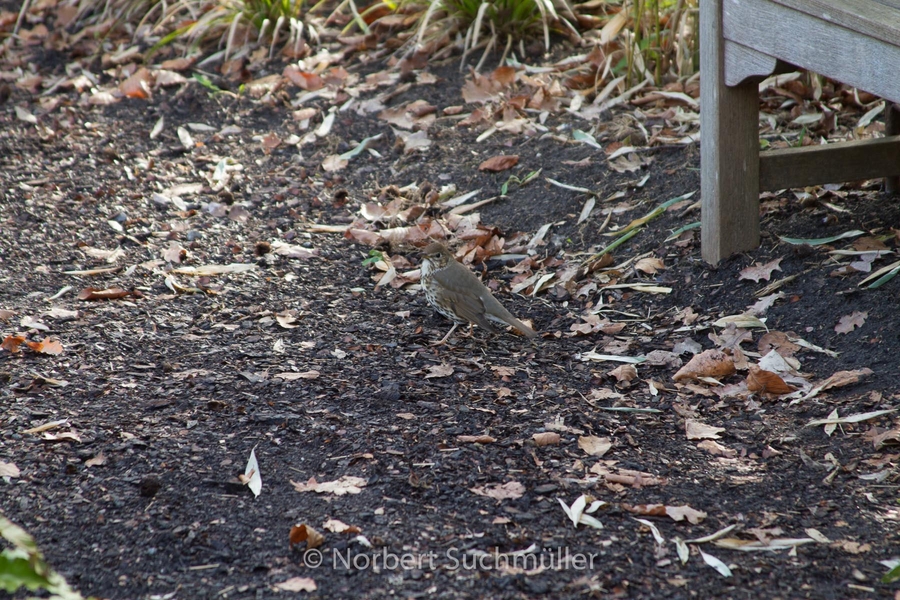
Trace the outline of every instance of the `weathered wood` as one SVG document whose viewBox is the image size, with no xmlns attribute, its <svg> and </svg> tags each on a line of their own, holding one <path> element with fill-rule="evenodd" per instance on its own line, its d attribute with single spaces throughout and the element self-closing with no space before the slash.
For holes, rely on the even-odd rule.
<svg viewBox="0 0 900 600">
<path fill-rule="evenodd" d="M 770 150 L 759 154 L 759 190 L 773 190 L 819 184 L 854 181 L 900 175 L 900 135 L 887 138 L 857 140 L 826 145 Z"/>
<path fill-rule="evenodd" d="M 701 0 L 700 7 L 701 63 L 701 130 L 702 257 L 713 264 L 733 253 L 759 245 L 758 191 L 827 183 L 885 177 L 886 190 L 900 192 L 900 112 L 890 101 L 885 116 L 887 138 L 837 143 L 832 145 L 770 151 L 760 154 L 758 143 L 758 91 L 754 81 L 787 63 L 810 70 L 900 103 L 900 0 Z"/>
<path fill-rule="evenodd" d="M 893 0 L 772 0 L 776 3 L 820 19 L 827 15 L 826 20 L 840 27 L 874 37 L 888 43 L 897 43 L 897 29 L 900 24 L 900 2 Z"/>
<path fill-rule="evenodd" d="M 725 80 L 725 55 L 722 25 L 722 0 L 703 0 L 700 4 L 701 98 L 701 241 L 702 255 L 705 260 L 714 264 L 734 253 L 754 248 L 759 244 L 758 133 L 758 82 L 750 80 L 735 87 L 727 87 Z"/>
<path fill-rule="evenodd" d="M 725 82 L 727 86 L 735 86 L 752 77 L 771 75 L 775 69 L 778 61 L 773 57 L 737 43 L 726 40 L 724 44 Z"/>
<path fill-rule="evenodd" d="M 900 103 L 900 79 L 897 75 L 900 55 L 900 13 L 870 0 L 804 0 L 724 0 L 722 31 L 725 38 L 761 52 Z M 804 6 L 808 12 L 824 11 L 820 16 L 798 10 L 793 6 Z M 844 27 L 832 21 L 839 17 L 843 19 Z M 848 4 L 860 12 L 856 15 L 848 9 Z"/>
<path fill-rule="evenodd" d="M 900 135 L 900 106 L 891 102 L 887 102 L 885 118 L 885 135 L 888 136 Z M 896 193 L 900 192 L 900 176 L 896 176 L 885 177 L 885 191 L 889 193 Z"/>
</svg>

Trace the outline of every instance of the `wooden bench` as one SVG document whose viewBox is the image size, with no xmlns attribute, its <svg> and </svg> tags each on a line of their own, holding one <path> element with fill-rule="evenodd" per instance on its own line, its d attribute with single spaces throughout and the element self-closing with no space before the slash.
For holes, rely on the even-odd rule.
<svg viewBox="0 0 900 600">
<path fill-rule="evenodd" d="M 900 102 L 900 0 L 700 0 L 702 257 L 714 264 L 736 252 L 747 251 L 759 245 L 759 191 L 885 177 L 887 191 L 900 192 L 900 113 L 893 102 Z M 885 138 L 759 152 L 759 80 L 788 66 L 801 67 L 888 99 L 885 114 Z"/>
</svg>

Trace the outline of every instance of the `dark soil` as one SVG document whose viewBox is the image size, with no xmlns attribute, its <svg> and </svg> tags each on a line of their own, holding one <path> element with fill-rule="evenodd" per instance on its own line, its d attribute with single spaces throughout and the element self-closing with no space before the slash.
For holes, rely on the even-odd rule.
<svg viewBox="0 0 900 600">
<path fill-rule="evenodd" d="M 841 426 L 830 436 L 805 424 L 837 409 L 842 416 L 895 407 L 900 396 L 899 280 L 870 291 L 857 286 L 866 274 L 832 278 L 836 265 L 826 249 L 786 245 L 777 236 L 819 238 L 855 229 L 888 235 L 900 222 L 897 199 L 855 187 L 822 203 L 801 204 L 790 191 L 763 203 L 763 246 L 711 268 L 700 260 L 699 229 L 667 243 L 670 232 L 700 218 L 689 202 L 667 212 L 615 252 L 615 263 L 647 252 L 664 260 L 666 270 L 636 280 L 673 288 L 664 295 L 601 287 L 584 299 L 553 293 L 513 297 L 502 264 L 490 272 L 503 303 L 543 334 L 533 342 L 508 334 L 455 335 L 445 347 L 432 346 L 449 328 L 414 289 L 374 289 L 367 248 L 336 234 L 306 233 L 310 223 L 345 224 L 385 186 L 428 182 L 496 195 L 508 177 L 542 169 L 541 176 L 481 209 L 481 221 L 509 235 L 554 223 L 537 256 L 569 257 L 605 246 L 601 213 L 576 226 L 586 196 L 549 184 L 544 177 L 596 190 L 599 201 L 624 190 L 611 224 L 622 227 L 670 198 L 699 190 L 698 147 L 650 149 L 652 164 L 640 173 L 616 174 L 599 151 L 546 136 L 496 134 L 484 141 L 451 119 L 437 119 L 428 152 L 403 155 L 384 121 L 340 113 L 330 137 L 300 151 L 286 144 L 267 151 L 260 136 L 302 134 L 284 101 L 268 105 L 190 85 L 103 107 L 84 106 L 75 92 L 62 92 L 60 105 L 44 114 L 34 98 L 15 88 L 0 112 L 0 308 L 17 313 L 0 325 L 3 336 L 30 330 L 21 320 L 28 315 L 49 326 L 28 339 L 59 338 L 61 355 L 0 351 L 0 461 L 17 464 L 22 476 L 0 483 L 0 511 L 33 534 L 52 565 L 83 593 L 105 598 L 269 598 L 277 584 L 294 577 L 311 577 L 319 588 L 309 597 L 578 598 L 900 598 L 900 584 L 881 584 L 885 561 L 900 555 L 897 446 L 874 450 L 871 435 L 898 425 L 892 416 Z M 772 280 L 798 274 L 766 316 L 769 330 L 791 332 L 838 355 L 800 350 L 801 372 L 816 383 L 841 370 L 872 369 L 863 381 L 795 404 L 780 398 L 719 395 L 673 384 L 677 366 L 638 366 L 638 379 L 623 383 L 608 374 L 618 363 L 582 361 L 579 354 L 619 341 L 624 354 L 639 357 L 689 338 L 710 349 L 713 320 L 746 311 L 766 283 L 738 279 L 742 268 L 782 258 Z M 700 538 L 734 524 L 731 538 L 806 538 L 812 528 L 828 539 L 781 551 L 742 552 L 702 543 L 682 565 L 672 540 Z M 179 285 L 205 287 L 207 293 L 178 293 L 166 285 L 164 252 L 172 240 L 188 249 L 187 265 L 254 263 L 256 271 L 200 279 L 177 275 Z M 439 108 L 461 104 L 462 80 L 455 63 L 436 70 L 440 84 L 414 87 L 394 102 L 427 98 Z M 573 527 L 557 500 L 571 504 L 583 492 L 610 504 L 594 514 L 605 528 Z M 627 327 L 615 336 L 569 336 L 587 304 Z M 335 176 L 319 171 L 321 160 L 379 132 L 378 156 L 364 152 Z M 686 417 L 725 429 L 718 442 L 735 454 L 716 457 L 685 436 Z M 347 475 L 366 480 L 359 494 L 298 493 L 290 482 L 331 482 Z M 706 512 L 698 524 L 630 513 L 628 507 L 656 503 Z M 66 271 L 114 266 L 85 254 L 85 248 L 124 249 L 123 271 L 97 276 L 66 275 Z M 289 547 L 291 527 L 304 523 L 326 534 L 318 569 L 303 543 Z M 664 478 L 663 484 L 628 486 L 605 481 L 589 470 L 597 465 Z M 208 180 L 222 157 L 241 163 L 244 172 L 226 195 L 211 191 Z M 200 144 L 186 152 L 174 131 L 190 123 L 242 127 L 235 136 L 191 133 Z M 179 183 L 205 185 L 181 210 L 153 202 L 153 195 Z M 24 430 L 60 418 L 81 440 L 54 443 Z M 86 303 L 75 297 L 86 287 L 136 289 L 140 297 Z M 258 498 L 236 480 L 254 447 L 264 485 Z M 292 260 L 264 250 L 277 239 L 318 250 L 318 257 Z M 513 172 L 485 174 L 476 167 L 496 153 L 521 156 Z M 524 486 L 522 497 L 496 500 L 470 490 L 510 482 Z M 602 459 L 587 455 L 577 444 L 586 435 L 611 438 L 613 446 Z M 847 334 L 835 333 L 840 318 L 855 311 L 866 312 L 865 324 Z M 245 208 L 242 218 L 214 215 L 205 208 L 210 201 Z M 547 569 L 498 555 L 531 548 Z M 734 575 L 725 578 L 703 562 L 699 549 L 731 566 Z M 590 127 L 563 114 L 548 118 L 548 129 Z M 17 119 L 14 104 L 40 115 L 37 127 Z M 329 518 L 357 527 L 360 534 L 326 531 Z M 635 516 L 652 520 L 666 541 L 661 547 Z M 534 433 L 559 432 L 559 444 L 536 446 Z M 286 381 L 275 374 L 313 371 L 319 378 Z M 280 327 L 276 313 L 296 311 L 295 328 Z M 490 435 L 494 443 L 461 443 L 460 435 Z M 78 312 L 62 319 L 43 316 L 54 306 Z M 688 326 L 676 315 L 689 306 L 700 318 Z M 448 377 L 427 377 L 436 364 L 454 368 Z M 167 125 L 155 141 L 148 134 L 163 114 Z M 763 330 L 754 330 L 744 352 L 754 352 Z M 603 410 L 610 406 L 658 409 L 642 413 Z M 741 372 L 723 381 L 735 385 L 747 376 Z M 604 400 L 598 389 L 622 394 Z"/>
</svg>

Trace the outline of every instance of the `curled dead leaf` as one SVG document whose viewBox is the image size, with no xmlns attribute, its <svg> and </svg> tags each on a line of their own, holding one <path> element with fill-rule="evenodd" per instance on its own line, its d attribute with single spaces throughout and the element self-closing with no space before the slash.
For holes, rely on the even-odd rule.
<svg viewBox="0 0 900 600">
<path fill-rule="evenodd" d="M 481 171 L 499 172 L 510 169 L 518 163 L 519 159 L 519 155 L 499 155 L 487 159 L 480 164 L 478 168 Z"/>
<path fill-rule="evenodd" d="M 634 505 L 632 506 L 623 504 L 622 508 L 636 514 L 660 517 L 667 516 L 676 521 L 686 520 L 692 524 L 697 524 L 707 516 L 706 512 L 694 509 L 687 505 L 677 506 L 670 506 L 659 504 Z"/>
<path fill-rule="evenodd" d="M 328 519 L 323 526 L 326 530 L 336 533 L 358 534 L 362 533 L 360 527 L 348 525 L 338 519 Z"/>
<path fill-rule="evenodd" d="M 761 394 L 774 395 L 781 395 L 791 393 L 797 389 L 788 384 L 777 374 L 773 372 L 761 369 L 755 365 L 750 365 L 749 372 L 746 382 L 747 388 L 750 392 Z"/>
<path fill-rule="evenodd" d="M 305 524 L 292 526 L 289 536 L 289 545 L 292 546 L 306 541 L 308 549 L 313 549 L 321 546 L 325 539 L 323 535 L 311 527 Z"/>
<path fill-rule="evenodd" d="M 635 270 L 651 275 L 655 275 L 658 271 L 666 269 L 662 259 L 655 257 L 647 257 L 637 261 L 634 266 Z"/>
<path fill-rule="evenodd" d="M 623 364 L 610 371 L 609 375 L 616 378 L 619 383 L 629 382 L 637 378 L 638 374 L 635 366 L 631 364 Z"/>
<path fill-rule="evenodd" d="M 318 589 L 314 579 L 307 577 L 293 577 L 289 579 L 275 584 L 274 587 L 278 590 L 290 592 L 314 592 Z"/>
<path fill-rule="evenodd" d="M 877 452 L 887 445 L 893 445 L 895 446 L 900 445 L 900 429 L 892 429 L 876 435 L 872 437 L 874 448 Z"/>
<path fill-rule="evenodd" d="M 78 296 L 78 300 L 90 301 L 120 299 L 130 296 L 137 298 L 141 298 L 142 294 L 137 290 L 130 291 L 117 287 L 102 289 L 98 289 L 89 287 L 82 290 Z"/>
<path fill-rule="evenodd" d="M 497 441 L 494 437 L 487 435 L 457 435 L 457 441 L 461 443 L 477 443 L 486 444 L 493 443 Z"/>
<path fill-rule="evenodd" d="M 63 345 L 57 340 L 51 340 L 50 338 L 46 338 L 40 342 L 35 342 L 25 341 L 26 344 L 32 351 L 45 354 L 58 355 L 63 352 Z"/>
<path fill-rule="evenodd" d="M 532 437 L 535 445 L 540 447 L 559 444 L 560 440 L 559 434 L 554 432 L 543 432 L 541 433 L 535 433 Z"/>
<path fill-rule="evenodd" d="M 584 436 L 578 437 L 578 446 L 589 455 L 598 457 L 602 457 L 611 448 L 612 444 L 608 437 Z"/>
<path fill-rule="evenodd" d="M 737 455 L 737 451 L 722 445 L 712 440 L 705 440 L 698 443 L 697 447 L 710 453 L 711 454 L 728 458 L 735 458 Z"/>
<path fill-rule="evenodd" d="M 685 419 L 685 428 L 687 439 L 693 440 L 704 439 L 719 439 L 719 434 L 727 430 L 723 428 L 707 425 L 693 419 Z"/>
<path fill-rule="evenodd" d="M 20 351 L 19 347 L 21 344 L 26 342 L 26 338 L 22 336 L 10 335 L 3 339 L 2 345 L 0 343 L 0 348 L 8 351 L 14 354 Z"/>
<path fill-rule="evenodd" d="M 699 379 L 703 377 L 708 377 L 719 379 L 735 373 L 735 366 L 732 357 L 720 350 L 711 349 L 696 355 L 683 367 L 673 376 L 673 380 L 677 382 L 688 380 Z"/>
</svg>

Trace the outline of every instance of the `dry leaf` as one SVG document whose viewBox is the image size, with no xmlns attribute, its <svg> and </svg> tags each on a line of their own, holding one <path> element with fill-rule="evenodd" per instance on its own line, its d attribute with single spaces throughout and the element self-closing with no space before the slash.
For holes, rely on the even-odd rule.
<svg viewBox="0 0 900 600">
<path fill-rule="evenodd" d="M 32 350 L 36 352 L 45 354 L 58 355 L 63 352 L 62 344 L 58 341 L 46 338 L 41 342 L 35 342 L 25 341 L 26 345 Z"/>
<path fill-rule="evenodd" d="M 707 516 L 706 512 L 694 509 L 686 505 L 680 506 L 666 506 L 666 514 L 675 521 L 679 521 L 686 520 L 692 524 L 697 524 Z"/>
<path fill-rule="evenodd" d="M 312 370 L 304 372 L 284 372 L 273 375 L 286 381 L 292 381 L 300 379 L 316 379 L 320 376 L 320 372 L 316 370 Z"/>
<path fill-rule="evenodd" d="M 861 543 L 856 541 L 846 540 L 840 540 L 842 541 L 837 541 L 831 544 L 832 547 L 841 549 L 850 554 L 859 554 L 871 551 L 871 545 L 867 543 Z"/>
<path fill-rule="evenodd" d="M 256 497 L 260 496 L 262 484 L 259 467 L 254 448 L 251 451 L 245 470 L 244 474 L 238 476 L 239 480 L 249 488 Z"/>
<path fill-rule="evenodd" d="M 834 329 L 836 333 L 842 334 L 846 334 L 852 331 L 856 328 L 862 327 L 867 317 L 867 312 L 854 311 L 852 314 L 841 317 L 838 324 Z"/>
<path fill-rule="evenodd" d="M 443 363 L 439 365 L 433 365 L 428 368 L 428 372 L 425 376 L 425 379 L 434 378 L 440 378 L 449 376 L 453 374 L 454 368 L 450 365 L 446 363 Z"/>
<path fill-rule="evenodd" d="M 35 427 L 22 431 L 23 434 L 31 434 L 43 432 L 52 429 L 60 427 L 68 423 L 68 419 L 60 419 L 62 420 L 51 421 Z"/>
<path fill-rule="evenodd" d="M 323 526 L 326 530 L 336 533 L 359 534 L 361 533 L 360 527 L 348 525 L 337 519 L 328 519 Z"/>
<path fill-rule="evenodd" d="M 105 455 L 101 450 L 96 456 L 85 461 L 85 467 L 101 466 L 107 463 L 107 459 Z"/>
<path fill-rule="evenodd" d="M 550 445 L 557 445 L 560 441 L 560 437 L 558 433 L 552 432 L 544 432 L 542 433 L 536 433 L 532 436 L 535 444 L 538 447 Z"/>
<path fill-rule="evenodd" d="M 361 488 L 366 486 L 367 480 L 359 477 L 351 476 L 343 476 L 337 480 L 329 482 L 318 483 L 314 477 L 310 479 L 305 483 L 290 482 L 297 492 L 302 492 L 313 491 L 317 493 L 332 493 L 336 495 L 353 494 L 359 494 L 362 490 Z"/>
<path fill-rule="evenodd" d="M 478 443 L 485 444 L 497 442 L 496 438 L 486 435 L 457 435 L 457 441 L 461 443 Z"/>
<path fill-rule="evenodd" d="M 313 549 L 321 546 L 325 539 L 323 535 L 311 527 L 305 524 L 292 526 L 289 536 L 289 542 L 291 546 L 301 543 L 305 541 L 308 549 Z"/>
<path fill-rule="evenodd" d="M 150 91 L 150 87 L 153 82 L 153 76 L 147 68 L 141 67 L 132 75 L 120 83 L 119 90 L 128 98 L 149 99 L 151 95 Z"/>
<path fill-rule="evenodd" d="M 870 368 L 863 368 L 858 370 L 836 372 L 825 381 L 817 386 L 822 391 L 829 389 L 842 387 L 860 382 L 863 379 L 874 373 Z"/>
<path fill-rule="evenodd" d="M 692 524 L 697 524 L 707 516 L 706 512 L 694 509 L 686 505 L 678 506 L 669 506 L 660 504 L 630 505 L 622 504 L 622 508 L 636 514 L 659 517 L 667 516 L 675 521 L 687 520 Z"/>
<path fill-rule="evenodd" d="M 615 378 L 620 383 L 625 382 L 629 382 L 637 378 L 638 374 L 635 366 L 631 364 L 623 364 L 610 371 L 609 375 Z"/>
<path fill-rule="evenodd" d="M 423 129 L 410 134 L 403 131 L 394 129 L 394 133 L 402 142 L 405 154 L 418 150 L 424 150 L 430 147 L 432 142 Z"/>
<path fill-rule="evenodd" d="M 685 428 L 687 439 L 691 440 L 710 439 L 719 439 L 719 434 L 727 430 L 723 428 L 707 425 L 693 419 L 685 419 Z"/>
<path fill-rule="evenodd" d="M 5 461 L 0 461 L 0 477 L 17 478 L 20 476 L 20 471 L 18 467 L 13 463 L 3 462 Z"/>
<path fill-rule="evenodd" d="M 771 350 L 775 350 L 783 357 L 788 358 L 792 356 L 800 350 L 801 346 L 790 341 L 788 334 L 778 331 L 769 331 L 761 336 L 758 343 L 758 350 L 761 355 L 767 355 Z"/>
<path fill-rule="evenodd" d="M 900 445 L 900 429 L 892 429 L 876 435 L 872 439 L 875 451 L 881 450 L 885 445 Z"/>
<path fill-rule="evenodd" d="M 566 515 L 576 528 L 580 524 L 587 525 L 596 529 L 603 529 L 601 521 L 589 515 L 595 512 L 607 503 L 582 494 L 569 506 L 560 498 L 557 499 L 563 510 Z"/>
<path fill-rule="evenodd" d="M 659 271 L 666 269 L 663 260 L 655 257 L 647 257 L 637 261 L 634 266 L 635 270 L 648 274 L 653 275 Z"/>
<path fill-rule="evenodd" d="M 26 342 L 26 338 L 19 336 L 14 335 L 10 335 L 3 339 L 2 345 L 0 343 L 0 348 L 8 351 L 14 354 L 20 352 L 19 347 L 22 343 Z"/>
<path fill-rule="evenodd" d="M 611 448 L 612 444 L 608 437 L 582 436 L 578 438 L 578 446 L 588 454 L 592 456 L 601 457 Z"/>
<path fill-rule="evenodd" d="M 683 367 L 673 376 L 673 380 L 677 382 L 705 377 L 709 377 L 717 379 L 730 375 L 735 372 L 735 367 L 733 358 L 720 350 L 711 349 L 696 355 Z"/>
<path fill-rule="evenodd" d="M 81 291 L 78 296 L 79 300 L 89 301 L 104 300 L 119 299 L 130 296 L 137 298 L 142 297 L 142 294 L 136 290 L 130 291 L 116 287 L 104 289 L 97 289 L 89 287 Z"/>
<path fill-rule="evenodd" d="M 512 499 L 517 499 L 523 496 L 525 492 L 525 486 L 518 482 L 514 481 L 500 485 L 499 484 L 470 488 L 470 491 L 478 495 L 493 498 L 497 500 Z"/>
<path fill-rule="evenodd" d="M 76 442 L 81 443 L 81 439 L 76 432 L 72 431 L 70 432 L 64 432 L 57 434 L 45 433 L 42 439 L 43 441 L 56 442 Z"/>
<path fill-rule="evenodd" d="M 749 370 L 749 374 L 746 381 L 747 388 L 750 392 L 754 393 L 774 395 L 781 395 L 791 393 L 797 389 L 792 386 L 788 385 L 779 375 L 773 372 L 761 369 L 758 366 L 750 365 Z"/>
<path fill-rule="evenodd" d="M 339 155 L 330 155 L 324 159 L 321 164 L 323 170 L 327 172 L 335 172 L 343 169 L 349 164 L 348 160 L 344 159 Z"/>
<path fill-rule="evenodd" d="M 315 91 L 321 89 L 324 85 L 322 78 L 318 75 L 314 73 L 302 71 L 294 65 L 288 65 L 283 70 L 282 74 L 285 78 L 298 87 L 304 90 L 311 91 Z"/>
<path fill-rule="evenodd" d="M 741 271 L 740 272 L 739 280 L 747 279 L 757 282 L 761 280 L 768 281 L 771 277 L 773 271 L 780 270 L 779 263 L 783 259 L 779 258 L 763 265 L 756 263 L 751 267 L 746 268 Z"/>
<path fill-rule="evenodd" d="M 478 167 L 480 171 L 498 172 L 510 169 L 518 163 L 519 159 L 518 155 L 499 155 L 490 158 L 482 162 Z"/>
<path fill-rule="evenodd" d="M 737 455 L 737 450 L 723 446 L 712 440 L 705 440 L 698 443 L 697 447 L 714 455 L 721 456 L 728 458 L 735 458 Z"/>
<path fill-rule="evenodd" d="M 317 586 L 314 580 L 308 577 L 294 577 L 285 581 L 274 584 L 274 587 L 279 590 L 291 592 L 313 592 L 317 590 Z"/>
</svg>

